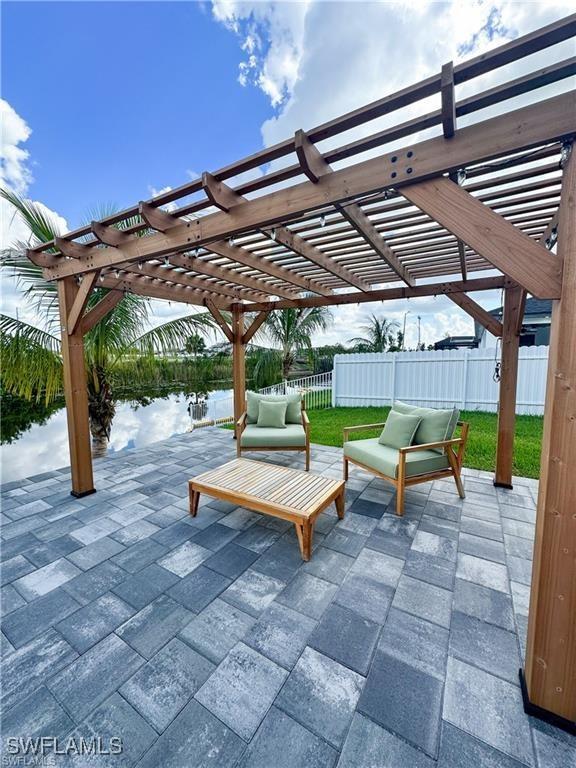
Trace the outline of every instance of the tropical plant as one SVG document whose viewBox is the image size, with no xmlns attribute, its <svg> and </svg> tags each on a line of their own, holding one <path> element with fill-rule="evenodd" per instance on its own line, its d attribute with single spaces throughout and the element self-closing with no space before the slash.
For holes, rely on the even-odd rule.
<svg viewBox="0 0 576 768">
<path fill-rule="evenodd" d="M 41 207 L 9 191 L 0 190 L 0 195 L 13 206 L 15 214 L 21 218 L 31 231 L 31 243 L 18 243 L 0 254 L 0 266 L 15 276 L 27 299 L 35 308 L 42 323 L 43 329 L 5 315 L 0 315 L 0 348 L 3 386 L 9 392 L 29 400 L 52 402 L 62 391 L 62 365 L 60 340 L 57 335 L 59 320 L 56 285 L 44 279 L 41 268 L 33 264 L 25 255 L 26 247 L 51 240 L 59 233 L 56 225 Z M 115 412 L 115 400 L 112 388 L 114 371 L 133 362 L 134 385 L 146 383 L 148 372 L 156 368 L 156 355 L 174 352 L 183 347 L 192 334 L 206 333 L 215 326 L 209 313 L 188 315 L 150 329 L 150 301 L 144 297 L 127 293 L 121 302 L 84 336 L 89 406 L 90 426 L 97 453 L 106 446 Z M 107 289 L 97 288 L 92 292 L 87 307 L 88 311 L 108 293 Z"/>
<path fill-rule="evenodd" d="M 394 342 L 394 332 L 397 328 L 399 324 L 394 321 L 390 321 L 383 317 L 379 317 L 372 315 L 368 323 L 360 327 L 361 332 L 366 335 L 360 337 L 356 337 L 349 339 L 348 343 L 353 344 L 356 350 L 362 352 L 385 352 Z"/>
<path fill-rule="evenodd" d="M 186 341 L 185 345 L 185 349 L 187 353 L 191 354 L 196 361 L 198 355 L 203 353 L 206 349 L 206 343 L 204 337 L 200 334 L 194 331 L 189 337 Z"/>
<path fill-rule="evenodd" d="M 287 379 L 294 364 L 297 352 L 311 353 L 313 334 L 326 329 L 332 320 L 332 316 L 329 310 L 323 307 L 313 307 L 311 308 L 290 308 L 271 311 L 257 335 L 258 340 L 266 339 L 272 344 L 272 348 L 258 347 L 253 353 L 256 359 L 253 371 L 253 378 L 256 386 L 264 386 L 261 381 L 280 378 Z"/>
</svg>

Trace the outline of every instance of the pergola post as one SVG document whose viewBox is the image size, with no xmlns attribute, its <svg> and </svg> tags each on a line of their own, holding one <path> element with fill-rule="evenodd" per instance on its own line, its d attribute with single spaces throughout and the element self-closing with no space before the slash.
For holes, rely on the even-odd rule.
<svg viewBox="0 0 576 768">
<path fill-rule="evenodd" d="M 576 157 L 573 149 L 564 170 L 558 225 L 558 257 L 563 259 L 562 297 L 553 303 L 539 491 L 538 499 L 525 672 L 521 676 L 526 711 L 576 733 L 576 400 Z"/>
<path fill-rule="evenodd" d="M 494 486 L 512 489 L 513 450 L 516 410 L 516 398 L 518 373 L 519 335 L 519 328 L 518 317 L 523 311 L 523 289 L 517 284 L 504 289 L 503 321 L 498 416 L 497 446 L 496 453 L 496 466 Z"/>
<path fill-rule="evenodd" d="M 69 317 L 79 291 L 74 278 L 65 278 L 58 281 L 58 292 L 61 332 L 63 373 L 69 441 L 71 470 L 72 496 L 81 497 L 95 492 L 93 480 L 91 445 L 89 422 L 87 385 L 84 355 L 84 346 L 81 323 L 73 333 L 69 333 Z"/>
<path fill-rule="evenodd" d="M 234 418 L 235 425 L 240 418 L 245 408 L 245 352 L 244 329 L 244 317 L 241 306 L 242 305 L 236 304 L 232 306 L 232 341 L 233 365 Z"/>
</svg>

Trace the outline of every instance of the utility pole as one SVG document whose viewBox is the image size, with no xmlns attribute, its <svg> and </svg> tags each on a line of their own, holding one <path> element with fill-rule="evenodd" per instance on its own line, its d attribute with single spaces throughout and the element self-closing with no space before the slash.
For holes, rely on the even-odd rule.
<svg viewBox="0 0 576 768">
<path fill-rule="evenodd" d="M 421 339 L 421 316 L 419 315 L 417 316 L 418 324 L 418 339 L 417 348 L 420 349 Z"/>
<path fill-rule="evenodd" d="M 410 312 L 409 310 L 404 313 L 403 324 L 402 339 L 402 343 L 401 350 L 405 352 L 405 347 L 406 325 L 406 320 L 407 316 Z"/>
</svg>

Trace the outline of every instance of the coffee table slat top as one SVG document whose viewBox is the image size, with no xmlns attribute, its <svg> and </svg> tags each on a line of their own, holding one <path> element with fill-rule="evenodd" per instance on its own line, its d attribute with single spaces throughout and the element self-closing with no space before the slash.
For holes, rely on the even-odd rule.
<svg viewBox="0 0 576 768">
<path fill-rule="evenodd" d="M 343 481 L 330 478 L 304 471 L 247 459 L 236 459 L 215 469 L 194 477 L 190 482 L 195 491 L 218 495 L 225 493 L 232 495 L 240 501 L 245 500 L 249 506 L 255 502 L 265 504 L 273 508 L 305 518 L 312 516 L 321 508 L 326 506 L 326 500 L 342 492 Z"/>
</svg>

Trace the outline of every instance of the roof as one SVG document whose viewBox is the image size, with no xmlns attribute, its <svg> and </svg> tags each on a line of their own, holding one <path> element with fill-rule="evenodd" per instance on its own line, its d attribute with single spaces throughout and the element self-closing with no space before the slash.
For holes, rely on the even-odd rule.
<svg viewBox="0 0 576 768">
<path fill-rule="evenodd" d="M 525 318 L 531 316 L 551 316 L 552 310 L 552 300 L 530 297 L 526 299 L 524 315 Z M 502 317 L 503 307 L 499 307 L 489 311 L 490 314 L 497 317 Z"/>
</svg>

